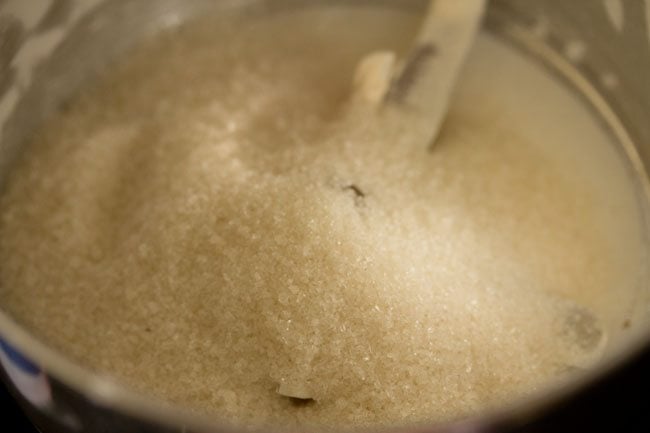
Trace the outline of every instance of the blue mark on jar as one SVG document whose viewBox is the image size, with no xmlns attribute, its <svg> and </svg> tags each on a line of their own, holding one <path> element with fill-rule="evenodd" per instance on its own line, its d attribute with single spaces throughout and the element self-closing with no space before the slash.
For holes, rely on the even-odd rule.
<svg viewBox="0 0 650 433">
<path fill-rule="evenodd" d="M 43 370 L 35 363 L 22 354 L 19 350 L 0 338 L 0 365 L 4 370 L 17 391 L 29 402 L 45 414 L 59 422 L 71 431 L 82 431 L 82 424 L 80 419 L 67 408 L 64 403 L 56 402 L 54 397 L 50 380 Z"/>
<path fill-rule="evenodd" d="M 0 340 L 0 348 L 6 356 L 15 366 L 19 368 L 24 372 L 35 376 L 42 372 L 41 371 L 40 368 L 28 359 L 13 347 L 1 339 Z"/>
<path fill-rule="evenodd" d="M 19 393 L 29 402 L 35 406 L 42 409 L 51 407 L 53 402 L 51 388 L 47 377 L 41 369 L 33 362 L 26 357 L 15 348 L 4 340 L 0 339 L 0 364 L 4 369 L 9 379 Z"/>
</svg>

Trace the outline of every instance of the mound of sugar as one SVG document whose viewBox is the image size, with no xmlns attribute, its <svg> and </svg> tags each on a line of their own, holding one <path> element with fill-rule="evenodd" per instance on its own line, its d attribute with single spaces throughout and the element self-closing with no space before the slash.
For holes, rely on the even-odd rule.
<svg viewBox="0 0 650 433">
<path fill-rule="evenodd" d="M 0 241 L 2 306 L 58 349 L 92 369 L 108 373 L 142 392 L 240 424 L 363 426 L 456 419 L 533 391 L 572 367 L 589 366 L 604 337 L 592 313 L 556 293 L 608 285 L 612 278 L 607 242 L 599 234 L 588 189 L 549 162 L 523 138 L 486 113 L 470 109 L 474 101 L 458 101 L 434 153 L 409 145 L 409 129 L 390 126 L 395 119 L 364 117 L 346 124 L 335 121 L 358 58 L 378 48 L 400 49 L 409 39 L 410 17 L 345 13 L 289 15 L 261 22 L 216 26 L 211 19 L 163 36 L 144 47 L 47 127 L 15 174 L 3 199 Z M 334 22 L 343 30 L 336 35 L 327 30 Z M 212 41 L 228 40 L 218 51 Z"/>
</svg>

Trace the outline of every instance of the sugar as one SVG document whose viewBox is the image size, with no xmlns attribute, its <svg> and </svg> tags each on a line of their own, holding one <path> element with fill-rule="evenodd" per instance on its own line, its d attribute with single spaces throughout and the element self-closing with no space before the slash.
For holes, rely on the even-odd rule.
<svg viewBox="0 0 650 433">
<path fill-rule="evenodd" d="M 493 73 L 513 55 L 487 35 L 482 36 L 436 149 L 428 154 L 396 113 L 345 113 L 357 61 L 374 50 L 404 51 L 417 22 L 403 13 L 332 9 L 223 20 L 212 17 L 162 35 L 139 48 L 41 131 L 12 177 L 2 203 L 0 234 L 0 296 L 3 308 L 54 347 L 90 369 L 110 374 L 127 386 L 166 401 L 240 425 L 363 427 L 453 420 L 502 405 L 561 379 L 568 368 L 587 368 L 600 358 L 609 333 L 608 320 L 620 317 L 603 306 L 629 303 L 623 281 L 635 262 L 633 237 L 618 227 L 636 225 L 617 166 L 609 161 L 608 189 L 597 188 L 590 177 L 562 165 L 562 149 L 582 146 L 572 135 L 535 134 L 499 114 L 513 108 L 504 103 L 502 90 L 518 71 Z"/>
</svg>

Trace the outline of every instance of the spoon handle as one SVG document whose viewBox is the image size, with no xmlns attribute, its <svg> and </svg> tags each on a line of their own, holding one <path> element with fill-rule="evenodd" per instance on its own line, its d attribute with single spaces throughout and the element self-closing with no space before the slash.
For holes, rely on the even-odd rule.
<svg viewBox="0 0 650 433">
<path fill-rule="evenodd" d="M 429 138 L 428 143 L 434 142 L 446 114 L 453 90 L 465 59 L 479 30 L 486 6 L 488 0 L 432 0 L 420 31 L 411 50 L 398 66 L 385 98 L 385 103 L 401 106 L 421 118 L 423 133 Z"/>
</svg>

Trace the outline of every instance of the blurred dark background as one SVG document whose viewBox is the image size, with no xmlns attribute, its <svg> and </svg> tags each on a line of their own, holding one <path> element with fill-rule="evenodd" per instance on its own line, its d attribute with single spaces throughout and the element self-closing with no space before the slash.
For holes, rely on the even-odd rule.
<svg viewBox="0 0 650 433">
<path fill-rule="evenodd" d="M 0 384 L 0 431 L 8 433 L 38 433 L 38 431 L 32 426 L 24 415 L 22 411 L 10 395 L 4 384 Z"/>
</svg>

